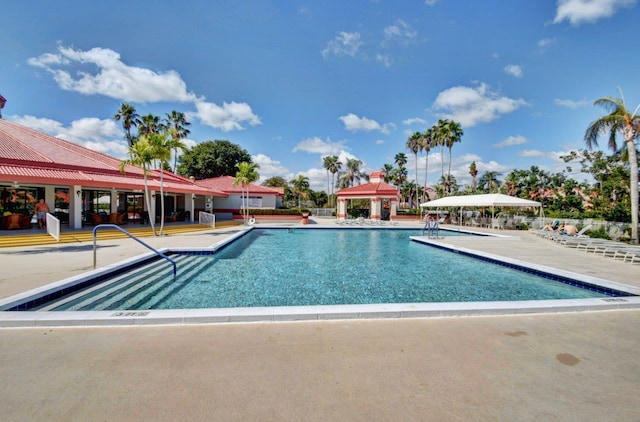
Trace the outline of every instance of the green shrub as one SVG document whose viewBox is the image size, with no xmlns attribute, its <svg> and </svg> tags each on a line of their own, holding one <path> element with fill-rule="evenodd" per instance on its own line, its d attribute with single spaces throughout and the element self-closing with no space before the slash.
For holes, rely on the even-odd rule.
<svg viewBox="0 0 640 422">
<path fill-rule="evenodd" d="M 602 239 L 611 240 L 611 238 L 608 234 L 604 226 L 601 226 L 597 228 L 599 229 L 589 231 L 588 234 L 590 238 L 595 238 Z"/>
</svg>

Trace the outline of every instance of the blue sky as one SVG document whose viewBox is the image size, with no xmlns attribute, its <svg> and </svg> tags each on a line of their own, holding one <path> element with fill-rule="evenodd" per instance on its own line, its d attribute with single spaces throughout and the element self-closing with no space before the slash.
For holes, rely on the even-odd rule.
<svg viewBox="0 0 640 422">
<path fill-rule="evenodd" d="M 192 123 L 188 144 L 223 138 L 243 146 L 260 166 L 260 177 L 308 175 L 314 189 L 326 189 L 327 180 L 321 157 L 331 155 L 362 160 L 364 171 L 377 171 L 400 151 L 409 155 L 409 177 L 414 179 L 414 156 L 404 147 L 409 134 L 431 127 L 440 118 L 453 118 L 463 126 L 462 142 L 453 148 L 452 172 L 460 183 L 469 183 L 468 166 L 474 160 L 480 172 L 497 171 L 504 175 L 513 169 L 536 165 L 553 172 L 565 168 L 558 156 L 584 146 L 582 138 L 589 123 L 606 112 L 593 106 L 593 100 L 606 96 L 620 97 L 620 87 L 630 109 L 640 104 L 640 59 L 636 51 L 639 8 L 636 0 L 454 0 L 250 1 L 110 1 L 12 2 L 3 7 L 0 29 L 0 92 L 8 101 L 2 113 L 5 118 L 121 158 L 127 154 L 121 126 L 112 119 L 122 102 L 132 103 L 140 114 L 163 115 L 173 110 L 185 112 Z M 440 177 L 440 155 L 437 149 L 429 154 L 429 185 Z M 420 185 L 424 183 L 424 154 L 418 156 Z"/>
</svg>

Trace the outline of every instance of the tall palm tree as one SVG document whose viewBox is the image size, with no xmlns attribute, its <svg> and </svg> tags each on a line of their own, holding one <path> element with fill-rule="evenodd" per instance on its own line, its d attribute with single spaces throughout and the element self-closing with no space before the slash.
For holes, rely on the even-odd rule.
<svg viewBox="0 0 640 422">
<path fill-rule="evenodd" d="M 238 170 L 232 185 L 241 185 L 241 206 L 243 210 L 243 216 L 244 224 L 246 224 L 249 217 L 248 210 L 249 188 L 250 184 L 258 180 L 259 179 L 259 175 L 256 170 L 259 169 L 259 165 L 254 163 L 249 163 L 245 161 L 235 164 Z M 246 189 L 246 196 L 245 193 L 245 187 Z"/>
<path fill-rule="evenodd" d="M 160 121 L 159 117 L 152 114 L 148 114 L 140 117 L 137 121 L 139 135 L 147 135 L 160 132 L 164 129 L 163 125 Z"/>
<path fill-rule="evenodd" d="M 445 144 L 449 151 L 448 174 L 450 179 L 451 174 L 452 154 L 452 148 L 454 144 L 460 142 L 463 134 L 463 130 L 460 124 L 452 120 L 450 120 L 448 124 L 447 131 L 448 135 L 446 139 Z"/>
<path fill-rule="evenodd" d="M 597 146 L 597 139 L 600 134 L 609 134 L 609 139 L 608 146 L 614 151 L 618 150 L 616 135 L 620 132 L 624 139 L 624 144 L 627 150 L 630 172 L 631 222 L 631 239 L 632 243 L 638 244 L 639 240 L 638 235 L 638 205 L 639 201 L 638 182 L 638 163 L 637 152 L 635 142 L 640 135 L 640 117 L 638 113 L 640 105 L 637 106 L 633 113 L 628 110 L 625 103 L 624 98 L 621 99 L 609 97 L 605 97 L 595 100 L 594 105 L 601 106 L 611 112 L 590 124 L 585 133 L 584 139 L 587 146 L 590 150 L 593 146 Z"/>
<path fill-rule="evenodd" d="M 323 158 L 323 166 L 327 172 L 327 176 L 328 188 L 327 193 L 331 199 L 333 184 L 333 177 L 338 170 L 340 165 L 338 160 L 338 156 L 333 155 L 331 156 L 327 156 Z M 331 173 L 331 181 L 329 176 Z"/>
<path fill-rule="evenodd" d="M 177 140 L 185 139 L 191 132 L 186 128 L 192 124 L 187 121 L 184 113 L 173 110 L 170 114 L 166 112 L 166 117 L 164 123 L 165 127 L 172 130 L 172 137 Z M 174 151 L 174 162 L 173 171 L 175 174 L 177 166 L 178 150 L 177 147 Z"/>
<path fill-rule="evenodd" d="M 335 175 L 340 171 L 342 167 L 342 163 L 339 161 L 339 157 L 334 155 L 332 160 L 332 164 L 329 169 L 332 175 L 331 185 L 332 189 L 332 193 L 336 192 L 335 191 Z M 332 206 L 336 207 L 335 200 L 335 195 L 333 195 L 332 198 Z"/>
<path fill-rule="evenodd" d="M 471 175 L 472 179 L 472 190 L 475 194 L 477 187 L 477 178 L 478 172 L 475 160 L 470 164 L 469 169 L 469 174 Z"/>
<path fill-rule="evenodd" d="M 448 133 L 448 119 L 439 119 L 435 127 L 434 144 L 438 146 L 440 151 L 441 161 L 441 179 L 445 178 L 444 177 L 444 159 L 443 148 L 447 141 Z"/>
<path fill-rule="evenodd" d="M 154 152 L 155 161 L 157 161 L 157 167 L 160 172 L 160 186 L 161 208 L 160 230 L 158 234 L 162 235 L 164 226 L 165 207 L 164 186 L 164 169 L 168 164 L 171 158 L 171 151 L 176 150 L 186 151 L 186 147 L 180 139 L 173 136 L 173 130 L 165 130 L 165 131 L 148 135 L 148 138 Z"/>
<path fill-rule="evenodd" d="M 418 132 L 413 133 L 408 139 L 406 143 L 406 148 L 414 153 L 415 161 L 415 186 L 418 187 L 418 165 L 417 161 L 418 153 L 421 148 L 421 143 L 422 133 Z M 418 196 L 419 190 L 415 188 L 416 198 L 416 207 L 419 202 Z"/>
<path fill-rule="evenodd" d="M 480 178 L 478 183 L 480 188 L 484 190 L 489 193 L 491 193 L 500 186 L 500 182 L 497 177 L 501 174 L 494 171 L 486 171 Z"/>
<path fill-rule="evenodd" d="M 122 125 L 125 132 L 125 138 L 127 141 L 130 148 L 135 143 L 135 139 L 131 133 L 131 128 L 136 126 L 139 118 L 139 116 L 136 112 L 136 108 L 127 103 L 122 103 L 119 111 L 114 115 L 114 119 L 116 122 L 122 120 Z"/>
<path fill-rule="evenodd" d="M 129 148 L 129 158 L 121 162 L 119 166 L 120 173 L 125 173 L 127 164 L 141 167 L 143 171 L 143 175 L 145 194 L 145 201 L 147 205 L 147 212 L 151 211 L 151 200 L 148 185 L 148 170 L 156 158 L 154 149 L 147 136 L 143 135 Z M 152 230 L 154 236 L 156 236 L 155 225 L 154 227 L 155 218 L 149 214 L 149 220 Z"/>
<path fill-rule="evenodd" d="M 355 159 L 347 159 L 346 168 L 347 172 L 344 177 L 349 181 L 349 186 L 353 186 L 356 181 L 360 184 L 360 180 L 365 176 L 360 169 L 360 166 L 363 164 L 361 160 Z"/>
<path fill-rule="evenodd" d="M 434 133 L 435 135 L 435 127 L 431 127 L 425 131 L 421 138 L 422 149 L 425 151 L 425 177 L 424 192 L 427 196 L 428 178 L 428 161 L 430 149 L 434 146 L 435 138 Z M 428 200 L 428 197 L 424 198 Z"/>
</svg>

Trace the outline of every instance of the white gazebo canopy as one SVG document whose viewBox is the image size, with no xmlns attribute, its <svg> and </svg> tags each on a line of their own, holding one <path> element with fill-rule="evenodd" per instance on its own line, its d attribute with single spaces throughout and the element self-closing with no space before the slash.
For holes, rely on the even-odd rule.
<svg viewBox="0 0 640 422">
<path fill-rule="evenodd" d="M 453 196 L 441 198 L 436 200 L 420 204 L 420 207 L 432 208 L 449 207 L 535 207 L 540 207 L 542 203 L 535 201 L 529 200 L 502 194 L 481 194 L 479 195 L 473 195 Z"/>
</svg>

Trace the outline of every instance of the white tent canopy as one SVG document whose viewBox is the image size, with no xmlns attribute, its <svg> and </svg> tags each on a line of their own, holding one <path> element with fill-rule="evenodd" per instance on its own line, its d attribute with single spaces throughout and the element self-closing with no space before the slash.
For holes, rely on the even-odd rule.
<svg viewBox="0 0 640 422">
<path fill-rule="evenodd" d="M 502 194 L 481 194 L 479 195 L 469 195 L 445 197 L 432 201 L 420 204 L 420 207 L 432 208 L 451 207 L 540 207 L 542 203 Z"/>
</svg>

